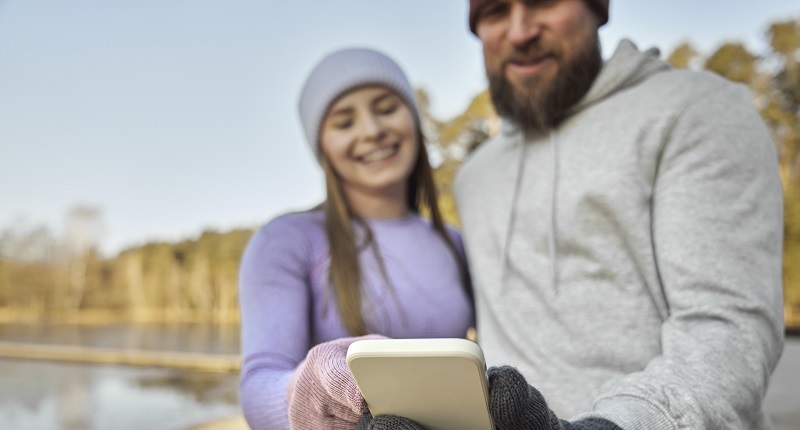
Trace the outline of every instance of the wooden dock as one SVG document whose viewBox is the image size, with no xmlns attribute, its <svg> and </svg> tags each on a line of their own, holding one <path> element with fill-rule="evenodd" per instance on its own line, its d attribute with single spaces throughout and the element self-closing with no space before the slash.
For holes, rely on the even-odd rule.
<svg viewBox="0 0 800 430">
<path fill-rule="evenodd" d="M 239 372 L 241 364 L 241 359 L 239 355 L 171 352 L 142 350 L 117 349 L 97 347 L 9 342 L 0 341 L 0 358 L 27 360 L 39 360 L 110 365 L 124 365 L 148 367 L 162 367 L 193 371 L 214 372 Z"/>
</svg>

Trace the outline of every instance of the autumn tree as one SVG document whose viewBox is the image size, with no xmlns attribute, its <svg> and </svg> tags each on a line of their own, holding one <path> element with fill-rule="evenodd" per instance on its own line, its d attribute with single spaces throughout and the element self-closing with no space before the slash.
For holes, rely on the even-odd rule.
<svg viewBox="0 0 800 430">
<path fill-rule="evenodd" d="M 772 52 L 768 57 L 776 67 L 768 88 L 766 108 L 761 111 L 765 119 L 770 126 L 780 153 L 781 174 L 783 179 L 785 200 L 784 275 L 785 298 L 788 305 L 793 306 L 788 313 L 799 320 L 795 322 L 800 325 L 800 19 L 775 23 L 770 26 L 767 32 Z"/>
<path fill-rule="evenodd" d="M 752 83 L 756 69 L 756 57 L 748 51 L 746 47 L 740 43 L 725 43 L 712 54 L 705 62 L 705 68 L 710 71 L 714 72 L 732 81 L 745 84 Z"/>
<path fill-rule="evenodd" d="M 674 67 L 684 69 L 688 69 L 692 67 L 693 62 L 699 55 L 699 53 L 693 45 L 689 42 L 684 42 L 677 46 L 667 58 L 667 62 L 671 64 Z"/>
</svg>

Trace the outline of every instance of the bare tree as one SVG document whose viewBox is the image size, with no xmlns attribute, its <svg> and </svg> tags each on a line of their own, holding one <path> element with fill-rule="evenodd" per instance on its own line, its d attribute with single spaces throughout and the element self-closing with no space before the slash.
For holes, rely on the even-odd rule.
<svg viewBox="0 0 800 430">
<path fill-rule="evenodd" d="M 13 308 L 41 309 L 47 307 L 55 281 L 54 261 L 55 247 L 55 240 L 49 229 L 42 225 L 32 225 L 23 218 L 19 218 L 0 231 L 0 307 Z"/>
<path fill-rule="evenodd" d="M 103 228 L 101 219 L 102 213 L 99 208 L 86 205 L 78 205 L 70 209 L 67 215 L 63 241 L 62 245 L 67 269 L 66 290 L 64 300 L 65 309 L 80 309 L 86 290 L 89 258 L 96 249 L 102 234 Z"/>
</svg>

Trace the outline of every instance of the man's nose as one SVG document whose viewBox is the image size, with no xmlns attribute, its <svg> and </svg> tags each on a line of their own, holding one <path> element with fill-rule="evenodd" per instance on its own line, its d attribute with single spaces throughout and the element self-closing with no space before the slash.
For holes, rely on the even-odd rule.
<svg viewBox="0 0 800 430">
<path fill-rule="evenodd" d="M 512 3 L 509 15 L 510 20 L 507 37 L 510 43 L 515 46 L 523 46 L 540 35 L 542 31 L 542 24 L 537 16 L 537 11 L 533 8 L 525 5 L 523 2 L 518 1 Z"/>
</svg>

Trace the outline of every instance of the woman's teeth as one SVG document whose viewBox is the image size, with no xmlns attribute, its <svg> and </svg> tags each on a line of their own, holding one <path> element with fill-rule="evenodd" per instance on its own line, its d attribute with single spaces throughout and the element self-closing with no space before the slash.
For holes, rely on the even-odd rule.
<svg viewBox="0 0 800 430">
<path fill-rule="evenodd" d="M 374 151 L 362 157 L 362 161 L 368 163 L 381 160 L 389 157 L 395 154 L 399 149 L 395 146 L 391 146 L 386 148 Z"/>
</svg>

